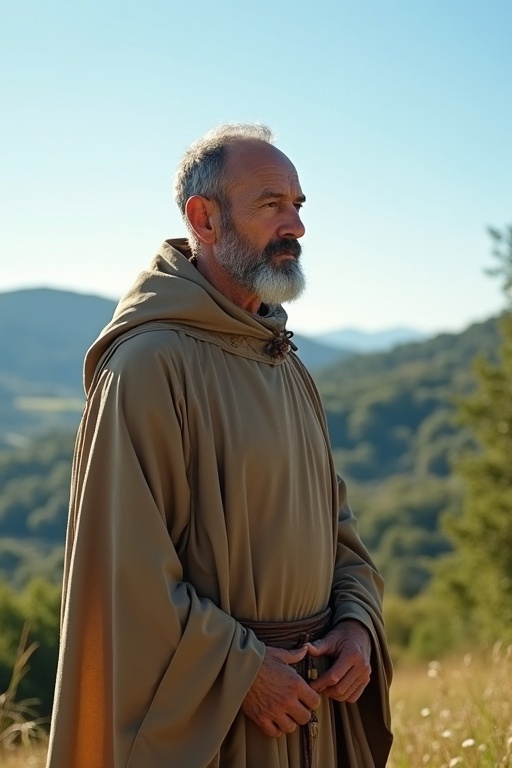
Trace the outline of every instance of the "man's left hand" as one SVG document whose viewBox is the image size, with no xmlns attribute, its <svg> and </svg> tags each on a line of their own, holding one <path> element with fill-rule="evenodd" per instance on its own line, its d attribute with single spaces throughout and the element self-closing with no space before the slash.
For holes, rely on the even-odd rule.
<svg viewBox="0 0 512 768">
<path fill-rule="evenodd" d="M 318 693 L 324 693 L 332 699 L 353 703 L 357 701 L 370 680 L 371 668 L 370 662 L 372 645 L 369 632 L 360 622 L 350 619 L 340 621 L 325 637 L 306 645 L 311 656 L 316 657 L 327 655 L 333 659 L 331 666 L 315 680 L 310 682 L 311 687 Z"/>
</svg>

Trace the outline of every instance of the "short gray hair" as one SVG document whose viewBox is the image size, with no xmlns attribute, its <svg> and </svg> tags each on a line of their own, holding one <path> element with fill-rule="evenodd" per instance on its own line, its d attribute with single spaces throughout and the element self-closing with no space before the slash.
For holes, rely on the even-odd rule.
<svg viewBox="0 0 512 768">
<path fill-rule="evenodd" d="M 185 214 L 186 201 L 196 194 L 216 201 L 221 207 L 224 216 L 229 215 L 229 199 L 225 192 L 226 178 L 224 171 L 226 162 L 226 149 L 231 145 L 241 141 L 254 140 L 272 144 L 274 139 L 272 131 L 268 126 L 261 124 L 227 123 L 218 126 L 210 131 L 203 137 L 193 143 L 183 157 L 177 169 L 174 185 L 175 199 L 188 230 L 190 242 L 193 251 L 197 250 L 198 242 Z"/>
</svg>

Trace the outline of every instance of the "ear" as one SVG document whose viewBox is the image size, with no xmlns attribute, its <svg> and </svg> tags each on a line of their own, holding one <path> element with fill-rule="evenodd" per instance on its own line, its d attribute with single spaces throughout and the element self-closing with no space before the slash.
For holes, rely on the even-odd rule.
<svg viewBox="0 0 512 768">
<path fill-rule="evenodd" d="M 217 207 L 214 202 L 204 197 L 198 195 L 194 195 L 188 199 L 185 208 L 185 212 L 188 220 L 198 239 L 205 244 L 212 244 L 216 242 L 217 238 Z"/>
</svg>

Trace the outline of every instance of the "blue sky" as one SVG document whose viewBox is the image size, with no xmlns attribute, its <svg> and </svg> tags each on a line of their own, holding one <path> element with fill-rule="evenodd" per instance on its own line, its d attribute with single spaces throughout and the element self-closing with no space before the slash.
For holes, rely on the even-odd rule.
<svg viewBox="0 0 512 768">
<path fill-rule="evenodd" d="M 19 0 L 4 11 L 0 34 L 2 78 L 2 146 L 0 202 L 2 207 L 0 291 L 47 285 L 118 298 L 166 238 L 185 234 L 171 194 L 173 171 L 188 143 L 222 121 L 264 121 L 277 132 L 277 143 L 295 162 L 306 194 L 304 260 L 309 286 L 304 298 L 288 306 L 291 328 L 307 334 L 349 325 L 367 329 L 407 325 L 431 332 L 459 329 L 499 311 L 503 304 L 498 282 L 483 274 L 492 261 L 486 227 L 512 224 L 512 45 L 512 5 L 509 0 L 323 1 L 302 5 L 288 0 L 250 4 L 231 1 L 175 3 L 170 0 L 72 0 Z"/>
</svg>

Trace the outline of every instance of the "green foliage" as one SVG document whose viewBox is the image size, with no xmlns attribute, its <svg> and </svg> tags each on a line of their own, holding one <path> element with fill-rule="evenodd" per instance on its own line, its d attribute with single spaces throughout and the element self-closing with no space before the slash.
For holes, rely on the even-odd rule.
<svg viewBox="0 0 512 768">
<path fill-rule="evenodd" d="M 512 304 L 510 293 L 512 282 L 512 227 L 502 234 L 494 230 L 490 231 L 496 244 L 495 255 L 499 256 L 500 266 L 495 272 L 503 278 L 504 289 L 508 300 L 508 309 L 499 322 L 502 340 L 501 353 L 497 363 L 491 364 L 480 358 L 475 365 L 475 373 L 478 383 L 477 390 L 462 402 L 460 410 L 461 420 L 472 432 L 476 445 L 472 451 L 468 451 L 459 463 L 459 470 L 465 484 L 465 496 L 462 516 L 447 518 L 447 527 L 455 546 L 455 552 L 439 572 L 438 579 L 448 584 L 454 605 L 478 637 L 485 641 L 499 639 L 512 643 Z"/>
<path fill-rule="evenodd" d="M 429 591 L 411 599 L 395 594 L 388 595 L 384 604 L 386 631 L 392 657 L 395 663 L 417 660 L 428 660 L 445 656 L 463 644 L 468 638 L 467 628 L 461 616 L 454 612 L 452 606 L 439 591 L 433 592 Z"/>
<path fill-rule="evenodd" d="M 46 720 L 39 717 L 34 707 L 38 704 L 37 699 L 18 700 L 18 690 L 29 668 L 28 661 L 37 648 L 37 643 L 33 643 L 27 648 L 28 627 L 24 626 L 13 663 L 12 673 L 7 688 L 0 695 L 0 752 L 22 744 L 26 749 L 35 739 L 45 740 L 46 733 L 41 724 Z"/>
<path fill-rule="evenodd" d="M 17 592 L 5 584 L 0 585 L 0 626 L 2 630 L 0 636 L 0 690 L 8 690 L 20 640 L 26 626 L 29 642 L 37 644 L 25 669 L 29 674 L 18 681 L 17 686 L 20 696 L 25 699 L 37 699 L 39 710 L 45 717 L 50 712 L 57 664 L 60 609 L 60 587 L 37 578 L 27 585 L 23 591 Z"/>
<path fill-rule="evenodd" d="M 457 397 L 468 393 L 475 386 L 470 367 L 474 356 L 484 350 L 490 359 L 495 359 L 498 342 L 498 328 L 495 319 L 475 325 L 458 335 L 444 334 L 428 341 L 400 346 L 390 352 L 352 357 L 318 373 L 316 379 L 326 410 L 331 440 L 341 472 L 351 480 L 373 482 L 404 473 L 446 476 L 451 472 L 451 463 L 470 442 L 469 436 L 454 419 Z"/>
<path fill-rule="evenodd" d="M 72 434 L 64 433 L 40 438 L 22 448 L 0 452 L 0 575 L 8 576 L 13 583 L 22 584 L 36 574 L 60 580 L 68 505 L 73 439 Z"/>
<path fill-rule="evenodd" d="M 408 597 L 413 597 L 425 589 L 430 580 L 434 562 L 451 548 L 448 538 L 441 529 L 441 517 L 450 511 L 454 513 L 460 508 L 461 486 L 459 481 L 452 477 L 440 477 L 433 475 L 417 478 L 413 475 L 399 475 L 378 484 L 350 484 L 350 499 L 359 520 L 361 535 L 386 579 L 388 593 L 396 593 Z"/>
</svg>

